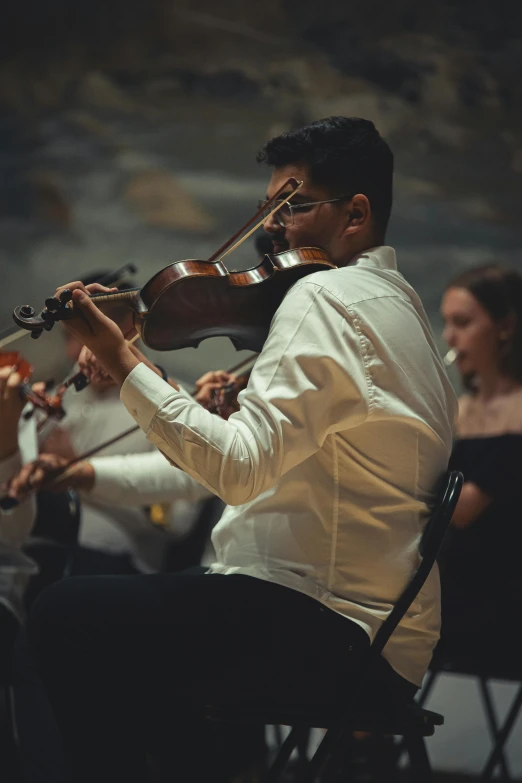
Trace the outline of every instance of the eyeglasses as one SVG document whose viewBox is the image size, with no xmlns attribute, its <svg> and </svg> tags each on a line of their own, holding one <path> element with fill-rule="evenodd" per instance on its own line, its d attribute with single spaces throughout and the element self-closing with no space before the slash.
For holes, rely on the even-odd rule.
<svg viewBox="0 0 522 783">
<path fill-rule="evenodd" d="M 297 204 L 284 203 L 281 199 L 272 202 L 269 207 L 264 207 L 268 202 L 265 200 L 260 200 L 257 205 L 258 210 L 263 210 L 263 215 L 266 220 L 272 211 L 282 204 L 272 217 L 283 227 L 286 227 L 294 224 L 294 217 L 296 213 L 309 211 L 315 206 L 322 204 L 338 202 L 351 198 L 351 196 L 344 196 L 331 199 Z"/>
</svg>

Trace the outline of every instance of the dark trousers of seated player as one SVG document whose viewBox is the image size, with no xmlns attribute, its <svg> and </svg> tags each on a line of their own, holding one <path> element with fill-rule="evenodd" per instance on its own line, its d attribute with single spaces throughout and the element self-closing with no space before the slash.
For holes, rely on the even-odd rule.
<svg viewBox="0 0 522 783">
<path fill-rule="evenodd" d="M 166 782 L 227 781 L 250 761 L 262 727 L 248 727 L 242 735 L 236 727 L 206 722 L 202 717 L 204 705 L 214 700 L 255 703 L 342 703 L 350 689 L 350 672 L 355 672 L 370 643 L 366 634 L 359 626 L 297 591 L 244 575 L 215 575 L 193 570 L 174 575 L 74 577 L 52 586 L 41 595 L 33 609 L 28 628 L 31 649 L 45 683 L 62 733 L 74 783 L 145 783 L 147 751 L 158 759 Z M 385 691 L 399 699 L 410 699 L 416 688 L 398 676 L 384 661 L 375 686 L 376 697 Z"/>
</svg>

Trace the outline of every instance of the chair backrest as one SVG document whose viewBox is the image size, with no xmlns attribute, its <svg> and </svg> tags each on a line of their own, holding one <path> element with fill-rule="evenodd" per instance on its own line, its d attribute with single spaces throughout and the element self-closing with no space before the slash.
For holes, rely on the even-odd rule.
<svg viewBox="0 0 522 783">
<path fill-rule="evenodd" d="M 70 550 L 77 545 L 80 524 L 81 506 L 79 497 L 76 491 L 71 489 L 55 494 L 43 491 L 39 491 L 36 496 L 37 508 L 37 516 L 31 534 L 31 539 L 44 540 Z"/>
<path fill-rule="evenodd" d="M 22 550 L 38 565 L 38 572 L 32 576 L 27 586 L 24 597 L 25 610 L 29 611 L 34 601 L 44 588 L 68 575 L 77 543 L 80 523 L 80 501 L 76 492 L 72 490 L 55 495 L 41 491 L 37 496 L 37 518 L 31 535 Z"/>
<path fill-rule="evenodd" d="M 392 634 L 423 586 L 435 562 L 443 543 L 459 498 L 463 483 L 463 476 L 460 472 L 455 471 L 445 474 L 441 483 L 433 509 L 420 541 L 419 550 L 422 559 L 420 564 L 397 601 L 393 609 L 376 634 L 370 649 L 370 660 L 374 660 L 382 651 Z"/>
</svg>

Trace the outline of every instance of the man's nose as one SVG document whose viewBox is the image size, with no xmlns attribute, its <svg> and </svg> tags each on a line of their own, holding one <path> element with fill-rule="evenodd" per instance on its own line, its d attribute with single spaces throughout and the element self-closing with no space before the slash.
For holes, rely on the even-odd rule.
<svg viewBox="0 0 522 783">
<path fill-rule="evenodd" d="M 279 234 L 284 232 L 284 227 L 278 222 L 277 213 L 268 216 L 263 224 L 264 231 L 270 233 L 275 234 Z"/>
</svg>

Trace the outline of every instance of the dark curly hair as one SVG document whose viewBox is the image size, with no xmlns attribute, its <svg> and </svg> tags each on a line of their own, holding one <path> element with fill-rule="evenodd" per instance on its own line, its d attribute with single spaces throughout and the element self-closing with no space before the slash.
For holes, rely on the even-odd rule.
<svg viewBox="0 0 522 783">
<path fill-rule="evenodd" d="M 386 141 L 382 138 L 372 122 L 363 118 L 334 116 L 316 121 L 302 128 L 284 133 L 268 141 L 258 153 L 257 160 L 276 167 L 294 164 L 305 164 L 309 169 L 313 182 L 327 188 L 333 196 L 362 194 L 368 197 L 376 227 L 384 238 L 392 207 L 393 175 L 393 154 Z"/>
<path fill-rule="evenodd" d="M 514 329 L 512 335 L 503 345 L 499 354 L 499 367 L 506 375 L 515 380 L 522 382 L 522 276 L 519 271 L 506 265 L 492 263 L 471 268 L 464 271 L 452 279 L 446 286 L 446 290 L 453 288 L 464 288 L 470 293 L 488 313 L 494 322 L 499 322 L 511 316 L 514 321 Z M 473 392 L 475 388 L 472 377 L 463 378 L 465 387 Z"/>
</svg>

